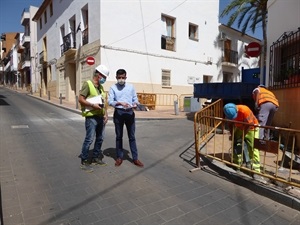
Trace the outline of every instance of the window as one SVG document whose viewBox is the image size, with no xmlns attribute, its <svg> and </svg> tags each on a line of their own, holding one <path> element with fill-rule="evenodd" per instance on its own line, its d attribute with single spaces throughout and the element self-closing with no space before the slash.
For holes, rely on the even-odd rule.
<svg viewBox="0 0 300 225">
<path fill-rule="evenodd" d="M 270 48 L 270 65 L 269 69 L 270 79 L 270 84 L 273 88 L 290 87 L 295 86 L 299 86 L 300 80 L 300 30 L 296 30 L 298 31 L 288 33 L 284 33 Z"/>
<path fill-rule="evenodd" d="M 170 87 L 171 85 L 170 78 L 171 80 L 171 71 L 169 70 L 162 70 L 162 87 Z"/>
<path fill-rule="evenodd" d="M 161 49 L 167 49 L 165 50 L 175 51 L 175 40 L 176 42 L 175 33 L 175 19 L 164 15 L 163 14 L 161 18 L 162 22 L 162 28 L 161 45 Z"/>
<path fill-rule="evenodd" d="M 47 11 L 45 9 L 44 16 L 44 22 L 46 25 L 47 21 Z"/>
<path fill-rule="evenodd" d="M 213 76 L 205 75 L 203 75 L 203 83 L 210 83 L 212 80 Z"/>
<path fill-rule="evenodd" d="M 88 14 L 89 16 L 88 11 L 88 6 L 86 5 L 81 11 L 82 20 L 81 25 L 83 25 L 82 36 L 82 45 L 84 45 L 88 43 L 89 35 L 88 36 L 89 32 L 88 25 L 89 25 Z"/>
<path fill-rule="evenodd" d="M 53 3 L 51 1 L 50 6 L 50 17 L 52 17 L 53 13 Z"/>
<path fill-rule="evenodd" d="M 189 39 L 193 40 L 198 41 L 198 26 L 193 24 L 189 23 Z"/>
<path fill-rule="evenodd" d="M 42 29 L 42 20 L 41 16 L 39 20 L 40 30 Z"/>
</svg>

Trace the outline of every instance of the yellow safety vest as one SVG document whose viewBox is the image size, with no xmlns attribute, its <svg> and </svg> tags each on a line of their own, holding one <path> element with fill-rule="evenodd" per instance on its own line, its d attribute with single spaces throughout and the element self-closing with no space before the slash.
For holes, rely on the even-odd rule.
<svg viewBox="0 0 300 225">
<path fill-rule="evenodd" d="M 83 105 L 81 108 L 82 112 L 82 116 L 84 117 L 95 116 L 95 115 L 104 116 L 105 114 L 105 108 L 103 108 L 100 110 L 95 110 L 85 111 L 85 107 Z M 93 97 L 98 96 L 98 93 L 92 81 L 88 80 L 87 82 L 89 87 L 89 92 L 90 92 L 88 97 L 86 98 L 90 98 Z M 105 99 L 105 96 L 106 94 L 102 85 L 100 85 L 100 88 L 102 99 Z M 105 104 L 104 105 L 105 107 Z"/>
</svg>

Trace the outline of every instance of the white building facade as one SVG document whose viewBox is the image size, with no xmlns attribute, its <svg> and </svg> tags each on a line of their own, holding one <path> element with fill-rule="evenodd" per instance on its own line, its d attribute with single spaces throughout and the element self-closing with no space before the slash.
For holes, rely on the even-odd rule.
<svg viewBox="0 0 300 225">
<path fill-rule="evenodd" d="M 225 25 L 221 24 L 219 27 L 219 31 L 220 31 L 218 39 L 218 44 L 222 53 L 222 57 L 220 59 L 220 63 L 218 63 L 219 69 L 218 82 L 228 83 L 229 82 L 242 82 L 242 69 L 250 69 L 259 67 L 259 61 L 260 57 L 249 57 L 245 52 L 247 45 L 252 42 L 255 42 L 261 45 L 261 41 L 255 38 L 248 35 L 242 35 L 240 31 L 236 30 Z"/>
<path fill-rule="evenodd" d="M 203 82 L 206 76 L 214 77 L 217 73 L 217 61 L 220 56 L 218 49 L 214 44 L 216 38 L 218 34 L 218 1 L 187 1 L 180 3 L 173 1 L 125 1 L 118 4 L 122 11 L 120 11 L 116 5 L 104 1 L 101 5 L 101 54 L 102 62 L 108 65 L 114 73 L 119 68 L 123 68 L 127 70 L 128 74 L 128 81 L 135 83 L 138 92 L 161 93 L 173 93 L 180 94 L 193 92 L 193 82 Z M 114 76 L 110 79 L 114 82 Z"/>
<path fill-rule="evenodd" d="M 18 70 L 21 75 L 21 79 L 20 84 L 22 87 L 26 87 L 29 91 L 36 92 L 39 90 L 39 86 L 40 82 L 39 75 L 37 67 L 38 56 L 37 51 L 37 35 L 36 22 L 32 21 L 33 16 L 34 16 L 38 9 L 38 8 L 34 6 L 30 6 L 24 9 L 21 18 L 21 23 L 24 28 L 24 34 L 20 42 L 18 47 L 18 51 L 21 55 L 21 60 L 19 65 Z"/>
<path fill-rule="evenodd" d="M 106 90 L 115 82 L 115 74 L 118 69 L 122 68 L 127 71 L 127 81 L 134 84 L 138 93 L 167 94 L 180 96 L 185 95 L 193 96 L 193 83 L 229 81 L 238 81 L 239 68 L 244 64 L 240 60 L 234 65 L 223 65 L 222 60 L 224 44 L 219 39 L 219 24 L 218 20 L 219 6 L 219 1 L 196 1 L 188 0 L 183 2 L 154 0 L 150 1 L 143 0 L 121 1 L 96 1 L 92 0 L 74 1 L 45 0 L 33 18 L 37 23 L 37 47 L 39 55 L 39 70 L 41 82 L 41 87 L 43 94 L 51 93 L 57 97 L 61 96 L 69 101 L 75 100 L 84 81 L 91 78 L 95 67 L 99 64 L 105 64 L 110 70 L 110 75 L 104 86 Z M 234 46 L 236 51 L 243 50 L 239 43 L 247 43 L 238 37 L 236 42 L 234 38 Z M 86 60 L 90 56 L 95 59 L 95 65 L 89 65 Z M 223 79 L 223 71 L 233 77 Z"/>
<path fill-rule="evenodd" d="M 40 55 L 40 70 L 43 92 L 54 91 L 56 96 L 61 94 L 68 100 L 73 100 L 79 92 L 83 81 L 90 79 L 95 66 L 101 63 L 109 67 L 111 74 L 106 85 L 106 89 L 115 82 L 115 73 L 117 69 L 124 68 L 128 73 L 128 82 L 134 83 L 138 92 L 163 93 L 193 93 L 193 79 L 202 82 L 204 76 L 214 76 L 217 72 L 217 60 L 220 56 L 218 49 L 213 45 L 218 33 L 218 2 L 213 1 L 209 4 L 205 1 L 187 1 L 181 4 L 177 2 L 145 1 L 104 2 L 88 0 L 84 1 L 49 1 L 45 0 L 39 9 L 34 19 L 37 23 L 37 29 L 38 51 Z M 88 56 L 95 57 L 95 65 L 89 66 L 85 61 Z M 208 59 L 215 59 L 215 62 L 207 63 Z"/>
</svg>

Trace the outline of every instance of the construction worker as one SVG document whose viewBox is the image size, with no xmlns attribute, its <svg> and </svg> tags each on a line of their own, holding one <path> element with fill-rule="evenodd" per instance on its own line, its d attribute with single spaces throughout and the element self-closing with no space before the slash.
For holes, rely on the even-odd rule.
<svg viewBox="0 0 300 225">
<path fill-rule="evenodd" d="M 92 79 L 84 82 L 80 91 L 79 102 L 81 105 L 82 112 L 82 116 L 85 117 L 85 128 L 86 132 L 84 141 L 82 145 L 81 153 L 79 156 L 81 159 L 81 169 L 82 169 L 88 172 L 93 172 L 93 168 L 91 167 L 91 163 L 93 164 L 105 166 L 106 164 L 103 160 L 103 154 L 101 149 L 103 140 L 104 130 L 105 124 L 107 123 L 108 119 L 107 111 L 104 100 L 106 96 L 106 94 L 102 85 L 105 83 L 106 79 L 109 75 L 109 69 L 104 65 L 98 65 L 95 69 Z M 92 156 L 92 160 L 89 160 L 89 149 L 94 140 L 95 139 L 94 146 Z"/>
<path fill-rule="evenodd" d="M 272 121 L 274 117 L 275 113 L 278 109 L 279 105 L 279 103 L 277 99 L 274 94 L 263 85 L 259 85 L 258 87 L 253 90 L 252 95 L 253 99 L 255 102 L 255 108 L 257 112 L 257 117 L 260 125 L 265 126 L 270 126 L 272 125 Z M 269 129 L 260 128 L 259 134 L 259 138 L 269 140 L 270 138 Z"/>
<path fill-rule="evenodd" d="M 232 124 L 233 129 L 230 129 L 230 132 L 234 131 L 234 146 L 239 146 L 243 142 L 243 138 L 245 143 L 244 150 L 244 159 L 242 158 L 242 154 L 241 150 L 239 151 L 233 151 L 233 157 L 234 163 L 242 166 L 243 160 L 249 160 L 245 162 L 248 168 L 260 173 L 260 157 L 259 150 L 254 148 L 254 138 L 258 138 L 259 133 L 258 129 L 250 125 L 250 124 L 254 124 L 258 125 L 258 121 L 250 109 L 250 108 L 245 105 L 236 105 L 232 103 L 228 103 L 223 108 L 226 118 L 236 121 L 248 123 L 249 125 L 241 124 L 236 123 Z M 255 178 L 256 174 L 253 174 L 254 178 Z"/>
</svg>

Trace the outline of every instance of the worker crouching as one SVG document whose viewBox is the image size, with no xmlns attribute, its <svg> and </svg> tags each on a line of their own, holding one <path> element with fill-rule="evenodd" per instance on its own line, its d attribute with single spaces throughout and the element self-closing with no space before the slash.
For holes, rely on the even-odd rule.
<svg viewBox="0 0 300 225">
<path fill-rule="evenodd" d="M 258 149 L 254 148 L 254 138 L 259 138 L 259 129 L 252 125 L 258 125 L 258 121 L 250 109 L 245 105 L 236 105 L 232 103 L 229 103 L 224 106 L 223 110 L 225 115 L 228 119 L 240 122 L 248 123 L 249 125 L 237 123 L 232 123 L 230 131 L 234 138 L 234 142 L 233 159 L 235 164 L 242 165 L 243 163 L 249 168 L 259 173 L 260 173 L 260 154 Z M 245 151 L 242 154 L 242 149 Z M 235 126 L 232 128 L 233 124 Z M 244 146 L 241 145 L 244 143 Z"/>
</svg>

